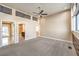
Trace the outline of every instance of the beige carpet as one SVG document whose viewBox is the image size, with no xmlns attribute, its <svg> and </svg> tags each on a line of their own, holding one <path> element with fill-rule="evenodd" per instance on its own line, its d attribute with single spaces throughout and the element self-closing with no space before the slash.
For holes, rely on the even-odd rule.
<svg viewBox="0 0 79 59">
<path fill-rule="evenodd" d="M 14 44 L 10 46 L 7 46 L 0 48 L 0 55 L 3 56 L 75 56 L 76 54 L 75 50 L 74 49 L 73 44 L 65 42 L 55 40 L 43 38 L 41 37 L 33 39 L 30 40 L 27 40 L 18 44 Z M 71 46 L 72 48 L 73 49 L 69 49 L 68 46 Z"/>
</svg>

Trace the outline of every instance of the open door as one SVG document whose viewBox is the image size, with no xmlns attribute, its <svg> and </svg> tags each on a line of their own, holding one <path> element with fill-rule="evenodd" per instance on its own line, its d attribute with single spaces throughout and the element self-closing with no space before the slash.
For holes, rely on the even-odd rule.
<svg viewBox="0 0 79 59">
<path fill-rule="evenodd" d="M 25 41 L 25 25 L 23 24 L 19 24 L 19 42 L 23 41 L 24 39 Z"/>
<path fill-rule="evenodd" d="M 12 44 L 12 23 L 2 22 L 2 46 L 3 46 L 7 45 Z"/>
</svg>

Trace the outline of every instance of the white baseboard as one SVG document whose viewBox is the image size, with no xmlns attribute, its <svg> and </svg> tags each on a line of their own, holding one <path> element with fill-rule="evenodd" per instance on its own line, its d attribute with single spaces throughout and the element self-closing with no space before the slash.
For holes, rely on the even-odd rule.
<svg viewBox="0 0 79 59">
<path fill-rule="evenodd" d="M 41 37 L 51 39 L 61 41 L 69 43 L 74 43 L 72 41 L 62 40 L 64 39 L 59 39 L 52 37 L 40 36 Z"/>
</svg>

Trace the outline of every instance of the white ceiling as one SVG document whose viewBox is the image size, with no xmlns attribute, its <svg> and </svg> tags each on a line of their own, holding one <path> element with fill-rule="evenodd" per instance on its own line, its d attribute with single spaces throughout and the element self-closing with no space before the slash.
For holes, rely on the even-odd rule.
<svg viewBox="0 0 79 59">
<path fill-rule="evenodd" d="M 3 3 L 3 4 L 16 9 L 23 11 L 27 14 L 27 13 L 31 15 L 35 15 L 31 12 L 38 12 L 38 11 L 37 7 L 41 7 L 41 9 L 44 9 L 46 14 L 47 12 L 49 16 L 50 15 L 57 13 L 58 12 L 60 12 L 70 8 L 71 6 L 71 4 L 69 3 Z"/>
</svg>

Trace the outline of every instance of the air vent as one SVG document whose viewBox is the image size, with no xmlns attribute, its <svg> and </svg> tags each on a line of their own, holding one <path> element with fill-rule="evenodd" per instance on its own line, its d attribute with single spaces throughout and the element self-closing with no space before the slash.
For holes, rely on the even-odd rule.
<svg viewBox="0 0 79 59">
<path fill-rule="evenodd" d="M 5 7 L 1 5 L 0 6 L 0 12 L 1 12 L 12 15 L 12 9 Z"/>
<path fill-rule="evenodd" d="M 37 21 L 37 18 L 35 17 L 32 18 L 34 19 L 32 20 Z"/>
<path fill-rule="evenodd" d="M 70 46 L 67 47 L 70 49 L 72 49 L 72 47 Z"/>
<path fill-rule="evenodd" d="M 18 11 L 16 11 L 16 16 L 23 17 L 21 18 L 26 18 L 30 19 L 30 16 Z"/>
</svg>

